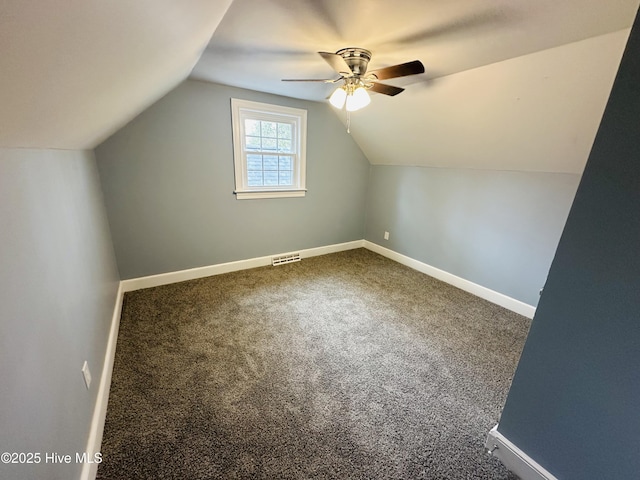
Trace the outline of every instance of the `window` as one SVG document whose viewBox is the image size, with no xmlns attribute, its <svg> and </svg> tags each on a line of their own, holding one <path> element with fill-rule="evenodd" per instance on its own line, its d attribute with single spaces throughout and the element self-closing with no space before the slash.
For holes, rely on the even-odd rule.
<svg viewBox="0 0 640 480">
<path fill-rule="evenodd" d="M 238 199 L 285 197 L 296 197 L 305 196 L 306 138 L 306 110 L 291 108 L 235 99 L 231 99 L 235 172 L 235 193 Z"/>
</svg>

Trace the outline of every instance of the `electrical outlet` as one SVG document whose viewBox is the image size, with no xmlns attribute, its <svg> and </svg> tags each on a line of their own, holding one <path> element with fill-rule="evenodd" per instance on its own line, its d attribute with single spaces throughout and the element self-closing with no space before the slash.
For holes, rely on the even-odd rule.
<svg viewBox="0 0 640 480">
<path fill-rule="evenodd" d="M 90 388 L 91 380 L 91 375 L 87 361 L 85 361 L 82 367 L 82 371 L 86 387 L 88 389 Z"/>
<path fill-rule="evenodd" d="M 386 231 L 384 233 L 384 238 L 385 240 L 389 240 L 389 233 L 390 232 Z"/>
</svg>

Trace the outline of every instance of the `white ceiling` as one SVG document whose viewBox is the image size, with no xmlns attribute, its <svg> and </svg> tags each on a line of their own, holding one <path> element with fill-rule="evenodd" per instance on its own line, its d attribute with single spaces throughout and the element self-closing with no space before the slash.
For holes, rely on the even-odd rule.
<svg viewBox="0 0 640 480">
<path fill-rule="evenodd" d="M 424 63 L 427 73 L 384 82 L 408 89 L 396 98 L 373 93 L 372 104 L 352 117 L 352 136 L 373 164 L 390 164 L 581 173 L 595 135 L 639 0 L 395 0 L 235 0 L 213 35 L 208 46 L 191 74 L 192 78 L 309 100 L 324 101 L 336 86 L 319 83 L 282 83 L 281 78 L 336 78 L 335 74 L 316 52 L 356 46 L 370 49 L 373 54 L 369 67 L 374 69 L 417 59 Z M 565 45 L 544 55 L 535 53 Z"/>
<path fill-rule="evenodd" d="M 372 164 L 420 165 L 438 167 L 573 173 L 582 173 L 603 114 L 628 35 L 627 29 L 469 70 L 438 79 L 426 85 L 415 84 L 397 97 L 376 96 L 368 107 L 355 113 L 351 120 L 351 133 Z"/>
<path fill-rule="evenodd" d="M 408 90 L 393 98 L 374 93 L 371 105 L 353 117 L 352 135 L 372 163 L 579 172 L 584 164 L 639 0 L 290 0 L 127 0 L 46 2 L 33 0 L 1 0 L 0 9 L 0 147 L 20 147 L 77 149 L 94 147 L 191 74 L 192 78 L 322 102 L 331 91 L 331 85 L 281 83 L 280 78 L 330 78 L 335 74 L 317 53 L 354 45 L 372 50 L 371 68 L 379 68 L 419 58 L 426 66 L 426 74 L 389 81 Z"/>
<path fill-rule="evenodd" d="M 0 5 L 0 147 L 19 147 L 74 149 L 92 148 L 177 85 L 188 76 L 232 0 L 89 0 L 40 1 L 36 0 L 1 0 Z"/>
<path fill-rule="evenodd" d="M 639 4 L 639 0 L 394 0 L 234 0 L 191 76 L 198 79 L 309 100 L 323 100 L 332 89 L 331 85 L 317 84 L 294 84 L 281 82 L 281 78 L 335 78 L 335 74 L 316 52 L 321 51 L 333 52 L 344 47 L 362 47 L 373 51 L 370 70 L 416 59 L 425 63 L 426 73 L 418 77 L 387 82 L 403 86 L 409 83 L 424 83 L 428 80 L 630 27 Z"/>
</svg>

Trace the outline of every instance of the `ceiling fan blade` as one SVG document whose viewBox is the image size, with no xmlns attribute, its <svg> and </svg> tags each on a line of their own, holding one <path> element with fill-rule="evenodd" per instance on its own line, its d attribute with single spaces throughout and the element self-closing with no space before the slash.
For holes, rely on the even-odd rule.
<svg viewBox="0 0 640 480">
<path fill-rule="evenodd" d="M 376 76 L 380 80 L 388 79 L 417 74 L 424 73 L 425 71 L 424 65 L 418 60 L 392 66 L 369 72 L 368 73 Z"/>
<path fill-rule="evenodd" d="M 383 94 L 391 96 L 394 96 L 404 91 L 404 88 L 397 87 L 389 85 L 374 82 L 369 89 L 374 92 Z"/>
<path fill-rule="evenodd" d="M 353 73 L 348 64 L 347 64 L 342 56 L 335 53 L 323 52 L 318 52 L 327 63 L 338 73 L 343 76 L 349 76 Z"/>
<path fill-rule="evenodd" d="M 337 79 L 281 79 L 281 81 L 288 82 L 315 82 L 330 83 L 334 83 L 342 79 L 341 77 Z"/>
</svg>

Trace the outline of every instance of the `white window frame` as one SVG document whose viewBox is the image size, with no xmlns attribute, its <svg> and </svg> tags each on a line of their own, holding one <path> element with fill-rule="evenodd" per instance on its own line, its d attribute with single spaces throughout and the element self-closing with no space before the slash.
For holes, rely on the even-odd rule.
<svg viewBox="0 0 640 480">
<path fill-rule="evenodd" d="M 306 148 L 307 110 L 231 98 L 235 176 L 235 193 L 237 199 L 277 198 L 286 197 L 304 197 L 306 193 Z M 247 153 L 245 147 L 245 119 L 263 120 L 293 124 L 293 186 L 248 186 Z"/>
</svg>

